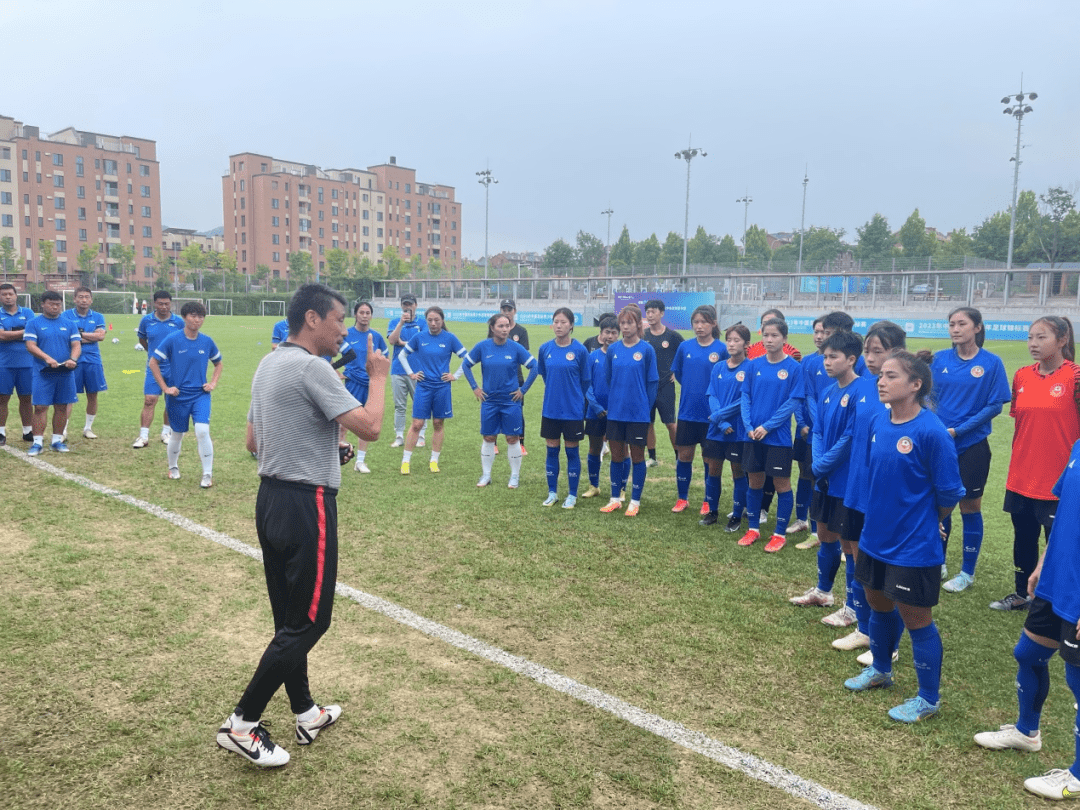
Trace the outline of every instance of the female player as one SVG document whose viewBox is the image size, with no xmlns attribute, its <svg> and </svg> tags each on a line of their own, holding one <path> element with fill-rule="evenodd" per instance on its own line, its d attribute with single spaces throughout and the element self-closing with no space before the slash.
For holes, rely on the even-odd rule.
<svg viewBox="0 0 1080 810">
<path fill-rule="evenodd" d="M 1026 610 L 1029 602 L 1028 581 L 1038 561 L 1040 528 L 1049 537 L 1057 504 L 1052 488 L 1068 459 L 1070 449 L 1080 436 L 1080 368 L 1074 362 L 1074 336 L 1071 322 L 1065 317 L 1045 316 L 1032 323 L 1028 337 L 1028 350 L 1036 364 L 1019 368 L 1013 378 L 1010 414 L 1015 419 L 1015 430 L 1006 484 L 1004 511 L 1010 513 L 1014 529 L 1015 591 L 990 605 L 993 610 Z"/>
<path fill-rule="evenodd" d="M 706 439 L 702 446 L 702 452 L 708 467 L 706 482 L 706 500 L 710 511 L 698 522 L 705 526 L 716 524 L 718 517 L 718 503 L 721 490 L 721 479 L 723 460 L 729 461 L 733 482 L 733 509 L 726 531 L 735 531 L 740 527 L 746 499 L 747 479 L 741 464 L 746 434 L 740 415 L 740 391 L 749 364 L 745 353 L 750 341 L 750 330 L 740 323 L 725 330 L 727 360 L 714 364 L 708 390 L 709 424 Z"/>
<path fill-rule="evenodd" d="M 692 477 L 695 446 L 700 444 L 704 447 L 708 432 L 710 411 L 708 399 L 708 392 L 714 365 L 727 357 L 727 349 L 720 344 L 715 308 L 709 305 L 701 305 L 692 312 L 691 324 L 697 340 L 681 342 L 672 364 L 672 371 L 681 388 L 676 433 L 677 464 L 676 468 L 677 500 L 671 511 L 678 513 L 688 508 L 689 485 Z M 703 516 L 711 511 L 707 497 L 700 510 Z"/>
<path fill-rule="evenodd" d="M 523 428 L 521 401 L 537 377 L 536 359 L 519 343 L 509 340 L 512 324 L 509 314 L 497 314 L 491 320 L 491 337 L 480 342 L 465 355 L 457 376 L 463 373 L 481 405 L 481 422 L 480 429 L 483 439 L 481 450 L 482 474 L 476 486 L 485 487 L 490 484 L 497 435 L 501 433 L 506 437 L 508 459 L 511 472 L 508 488 L 518 488 L 521 462 L 521 450 L 518 440 Z M 483 371 L 483 387 L 478 385 L 471 371 L 472 366 L 481 364 Z M 529 376 L 519 388 L 518 371 L 523 366 L 529 370 Z"/>
<path fill-rule="evenodd" d="M 659 378 L 654 350 L 644 339 L 642 311 L 634 304 L 629 304 L 620 311 L 617 321 L 623 338 L 608 348 L 602 374 L 607 395 L 607 434 L 611 455 L 610 469 L 611 501 L 600 510 L 606 513 L 617 511 L 621 505 L 619 497 L 624 486 L 623 463 L 628 456 L 631 460 L 633 480 L 631 498 L 625 513 L 629 517 L 637 516 L 646 476 L 645 452 L 650 412 L 655 399 Z"/>
<path fill-rule="evenodd" d="M 897 350 L 884 361 L 878 383 L 879 400 L 891 409 L 876 416 L 871 424 L 869 448 L 854 448 L 869 457 L 869 501 L 855 569 L 872 610 L 869 632 L 873 663 L 844 685 L 855 692 L 890 686 L 893 682 L 891 654 L 904 627 L 909 632 L 919 689 L 916 696 L 889 710 L 890 718 L 910 724 L 938 713 L 940 705 L 940 677 L 943 652 L 941 638 L 931 614 L 940 592 L 940 567 L 943 556 L 939 524 L 965 493 L 958 467 L 955 444 L 939 419 L 925 407 L 932 388 L 932 375 L 927 364 L 910 353 Z"/>
<path fill-rule="evenodd" d="M 455 354 L 464 359 L 467 352 L 457 337 L 444 329 L 445 321 L 443 310 L 437 306 L 431 306 L 424 312 L 428 331 L 414 335 L 399 356 L 399 361 L 409 377 L 417 383 L 414 401 L 412 421 L 406 438 L 401 471 L 401 475 L 409 475 L 411 456 L 426 419 L 431 418 L 434 432 L 429 470 L 433 473 L 439 473 L 438 463 L 444 438 L 444 420 L 453 417 L 451 383 L 456 377 L 449 372 L 450 357 Z M 413 371 L 413 363 L 418 370 Z"/>
<path fill-rule="evenodd" d="M 948 322 L 952 348 L 936 352 L 931 363 L 936 403 L 935 411 L 955 440 L 962 479 L 967 491 L 959 506 L 963 527 L 961 572 L 942 585 L 947 592 L 960 592 L 972 585 L 983 538 L 982 496 L 989 473 L 991 454 L 988 439 L 993 419 L 1010 399 L 1008 380 L 1002 360 L 983 348 L 985 331 L 980 310 L 968 307 L 959 307 L 950 313 Z M 951 514 L 944 521 L 946 552 L 951 523 Z M 942 578 L 947 577 L 943 567 Z"/>
<path fill-rule="evenodd" d="M 976 744 L 989 749 L 1015 749 L 1034 752 L 1041 750 L 1040 720 L 1042 707 L 1049 692 L 1050 680 L 1048 662 L 1058 648 L 1065 663 L 1065 679 L 1076 701 L 1080 701 L 1080 540 L 1074 528 L 1080 520 L 1080 446 L 1080 442 L 1073 446 L 1069 460 L 1052 491 L 1060 499 L 1050 541 L 1029 580 L 1028 587 L 1034 594 L 1023 631 L 1013 653 L 1018 663 L 1016 680 L 1019 711 L 1016 723 L 1001 726 L 999 730 L 979 733 L 974 736 Z M 1080 736 L 1076 736 L 1075 760 L 1070 769 L 1054 769 L 1041 776 L 1024 780 L 1026 789 L 1049 800 L 1080 797 Z"/>
<path fill-rule="evenodd" d="M 777 516 L 775 530 L 764 550 L 769 553 L 779 552 L 786 543 L 785 533 L 793 505 L 790 478 L 792 455 L 791 415 L 804 396 L 804 381 L 798 362 L 784 352 L 784 346 L 788 331 L 786 321 L 771 318 L 762 326 L 762 340 L 767 353 L 751 362 L 741 389 L 740 413 L 748 438 L 744 448 L 743 465 L 749 477 L 748 504 L 749 529 L 738 542 L 742 547 L 752 545 L 760 536 L 759 525 L 762 494 L 766 476 L 771 474 L 777 494 Z"/>
<path fill-rule="evenodd" d="M 599 346 L 591 352 L 588 358 L 590 381 L 590 387 L 585 391 L 588 405 L 585 416 L 585 432 L 589 439 L 589 448 L 587 458 L 589 486 L 581 497 L 590 498 L 600 494 L 599 479 L 602 457 L 606 450 L 607 413 L 606 409 L 607 395 L 604 385 L 604 365 L 608 347 L 619 339 L 619 330 L 616 316 L 612 313 L 601 317 L 599 322 L 600 332 L 596 339 Z"/>
<path fill-rule="evenodd" d="M 565 509 L 572 509 L 576 505 L 581 467 L 578 443 L 584 438 L 583 416 L 586 404 L 585 393 L 589 389 L 591 369 L 586 348 L 573 337 L 574 315 L 570 309 L 562 307 L 553 312 L 552 327 L 555 337 L 541 346 L 539 353 L 538 370 L 545 384 L 542 412 L 541 436 L 546 442 L 546 473 L 549 493 L 542 505 L 551 506 L 558 500 L 557 485 L 559 474 L 560 439 L 565 443 L 569 494 L 561 506 Z"/>
<path fill-rule="evenodd" d="M 344 367 L 343 374 L 346 389 L 363 405 L 367 403 L 369 392 L 369 379 L 366 368 L 368 340 L 370 335 L 373 349 L 387 356 L 388 348 L 386 341 L 379 332 L 370 330 L 370 324 L 373 314 L 373 305 L 366 301 L 358 301 L 354 306 L 355 325 L 348 329 L 345 344 L 355 352 L 355 357 Z M 355 464 L 354 468 L 357 472 L 366 474 L 370 471 L 365 461 L 368 442 L 358 438 Z M 347 431 L 342 425 L 341 432 L 343 440 Z"/>
</svg>

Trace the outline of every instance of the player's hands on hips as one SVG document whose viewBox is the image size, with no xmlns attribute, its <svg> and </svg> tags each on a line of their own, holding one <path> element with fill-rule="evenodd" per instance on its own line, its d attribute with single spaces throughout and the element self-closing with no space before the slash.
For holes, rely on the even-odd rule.
<svg viewBox="0 0 1080 810">
<path fill-rule="evenodd" d="M 216 383 L 212 381 L 207 381 L 202 387 L 204 391 L 208 393 L 213 391 L 216 387 Z"/>
<path fill-rule="evenodd" d="M 163 393 L 173 397 L 179 396 L 180 391 L 178 387 L 174 386 L 170 386 L 163 389 Z"/>
<path fill-rule="evenodd" d="M 486 392 L 480 387 L 478 387 L 472 390 L 479 402 L 485 402 L 487 398 Z"/>
<path fill-rule="evenodd" d="M 444 372 L 440 377 L 441 381 L 449 383 L 453 382 L 455 378 L 452 374 L 448 372 Z"/>
<path fill-rule="evenodd" d="M 520 388 L 511 394 L 511 399 L 515 402 L 519 402 L 523 401 L 524 395 Z"/>
<path fill-rule="evenodd" d="M 423 380 L 424 378 L 423 372 L 415 372 L 407 376 L 414 381 L 418 382 Z"/>
</svg>

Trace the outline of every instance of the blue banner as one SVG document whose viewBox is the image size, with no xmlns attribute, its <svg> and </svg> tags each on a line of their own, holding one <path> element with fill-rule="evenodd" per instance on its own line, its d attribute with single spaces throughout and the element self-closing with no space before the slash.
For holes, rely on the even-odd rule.
<svg viewBox="0 0 1080 810">
<path fill-rule="evenodd" d="M 889 319 L 901 326 L 906 332 L 908 338 L 949 339 L 948 326 L 946 319 L 912 319 L 899 317 Z M 997 340 L 1026 341 L 1030 325 L 1028 321 L 983 321 L 987 340 Z M 814 318 L 794 316 L 787 319 L 790 333 L 811 334 Z M 855 318 L 854 330 L 864 334 L 868 327 L 881 318 Z"/>
<path fill-rule="evenodd" d="M 450 322 L 467 322 L 484 323 L 497 312 L 489 309 L 445 309 L 445 321 Z M 553 312 L 520 312 L 515 313 L 515 322 L 526 325 L 551 325 Z M 383 306 L 384 316 L 388 319 L 400 317 L 402 310 L 398 307 Z M 575 326 L 580 326 L 584 323 L 581 313 L 574 312 Z M 418 311 L 418 317 L 422 317 L 422 312 Z"/>
<path fill-rule="evenodd" d="M 715 306 L 716 296 L 714 292 L 693 293 L 671 292 L 639 292 L 635 293 L 614 293 L 615 312 L 619 311 L 625 306 L 632 303 L 638 305 L 644 314 L 645 302 L 655 299 L 662 301 L 665 306 L 662 322 L 668 327 L 675 330 L 688 331 L 692 329 L 691 315 L 698 306 L 706 305 Z"/>
</svg>

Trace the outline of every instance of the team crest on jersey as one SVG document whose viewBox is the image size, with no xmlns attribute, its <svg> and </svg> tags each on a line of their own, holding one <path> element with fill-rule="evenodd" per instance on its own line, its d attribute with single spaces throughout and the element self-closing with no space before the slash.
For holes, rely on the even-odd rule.
<svg viewBox="0 0 1080 810">
<path fill-rule="evenodd" d="M 519 342 L 520 340 L 519 336 L 514 334 L 513 339 L 515 342 Z"/>
<path fill-rule="evenodd" d="M 709 355 L 709 362 L 714 363 L 718 362 L 719 358 L 719 354 L 716 352 L 714 352 Z"/>
<path fill-rule="evenodd" d="M 788 371 L 784 369 L 779 369 L 777 374 L 778 379 L 783 380 L 787 379 L 789 375 L 788 376 Z"/>
<path fill-rule="evenodd" d="M 665 340 L 666 341 L 662 341 L 661 345 L 664 349 L 669 348 L 669 341 Z"/>
<path fill-rule="evenodd" d="M 570 351 L 566 353 L 565 357 L 567 361 L 574 361 L 575 357 L 575 353 L 572 351 Z"/>
<path fill-rule="evenodd" d="M 913 442 L 909 437 L 903 436 L 897 441 L 896 448 L 898 452 L 905 455 L 909 454 L 913 448 Z"/>
<path fill-rule="evenodd" d="M 972 368 L 970 372 L 972 377 L 978 378 L 982 377 L 985 372 L 983 367 L 977 365 Z"/>
<path fill-rule="evenodd" d="M 840 406 L 845 409 L 849 401 L 849 395 L 845 393 L 840 402 Z"/>
<path fill-rule="evenodd" d="M 632 356 L 635 361 L 641 361 L 643 358 L 643 354 L 640 352 L 635 352 Z"/>
<path fill-rule="evenodd" d="M 736 373 L 735 377 L 738 381 L 742 382 L 745 378 L 745 372 L 740 370 L 740 371 Z"/>
<path fill-rule="evenodd" d="M 1056 384 L 1051 387 L 1049 391 L 1050 395 L 1056 398 L 1062 397 L 1065 391 L 1063 384 Z"/>
</svg>

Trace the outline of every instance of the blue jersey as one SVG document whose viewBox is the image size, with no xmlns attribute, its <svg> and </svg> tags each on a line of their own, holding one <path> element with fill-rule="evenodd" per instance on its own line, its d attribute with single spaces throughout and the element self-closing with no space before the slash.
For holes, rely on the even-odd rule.
<svg viewBox="0 0 1080 810">
<path fill-rule="evenodd" d="M 843 388 L 835 381 L 821 396 L 816 422 L 813 427 L 813 470 L 817 489 L 827 492 L 829 496 L 843 500 L 849 477 L 850 457 L 857 401 L 865 391 L 855 384 L 862 378 L 856 378 Z"/>
<path fill-rule="evenodd" d="M 605 359 L 604 374 L 608 397 L 608 420 L 630 422 L 648 422 L 652 406 L 655 400 L 659 379 L 655 353 L 651 345 L 643 340 L 638 340 L 634 345 L 628 346 L 621 340 L 608 347 Z"/>
<path fill-rule="evenodd" d="M 957 452 L 961 452 L 988 437 L 992 429 L 992 419 L 1000 413 L 1004 405 L 1011 401 L 1011 388 L 1003 363 L 998 357 L 982 348 L 969 360 L 963 360 L 955 350 L 951 348 L 935 353 L 931 366 L 933 374 L 933 397 L 936 413 L 946 427 L 954 429 Z"/>
<path fill-rule="evenodd" d="M 373 350 L 386 356 L 388 352 L 388 345 L 380 333 L 369 330 L 361 332 L 354 326 L 348 329 L 345 341 L 356 353 L 356 358 L 344 367 L 344 376 L 348 379 L 364 385 L 369 385 L 369 377 L 366 369 L 368 336 L 372 338 Z"/>
<path fill-rule="evenodd" d="M 450 357 L 455 353 L 464 359 L 466 351 L 458 338 L 450 332 L 443 330 L 437 336 L 432 336 L 426 331 L 414 334 L 403 350 L 414 373 L 423 372 L 423 379 L 418 382 L 419 386 L 426 388 L 437 388 L 449 384 L 441 380 L 441 375 L 449 372 Z M 403 366 L 402 373 L 406 373 Z"/>
<path fill-rule="evenodd" d="M 746 442 L 747 436 L 741 417 L 741 389 L 751 361 L 745 359 L 736 366 L 730 367 L 730 359 L 714 364 L 708 391 L 708 399 L 710 410 L 707 438 L 714 441 L 725 442 Z M 732 433 L 727 433 L 728 428 L 732 429 Z"/>
<path fill-rule="evenodd" d="M 407 344 L 418 334 L 424 334 L 428 333 L 426 322 L 415 318 L 413 321 L 403 323 L 399 336 L 400 340 Z M 393 348 L 391 371 L 391 375 L 403 375 L 407 373 L 399 362 L 400 354 L 405 347 L 396 344 Z M 393 333 L 401 319 L 400 317 L 391 320 L 388 325 L 387 338 Z"/>
<path fill-rule="evenodd" d="M 161 366 L 168 364 L 167 370 L 162 373 L 169 386 L 177 387 L 180 393 L 178 398 L 187 399 L 194 398 L 205 393 L 203 386 L 207 381 L 207 363 L 210 362 L 216 365 L 221 362 L 221 355 L 213 340 L 208 336 L 200 332 L 192 340 L 182 331 L 171 335 L 161 342 L 153 354 Z"/>
<path fill-rule="evenodd" d="M 106 325 L 103 315 L 90 309 L 86 316 L 80 316 L 76 308 L 71 308 L 63 313 L 63 316 L 74 322 L 79 332 L 91 333 L 100 329 L 104 330 Z M 90 365 L 102 365 L 99 342 L 83 342 L 78 363 Z"/>
<path fill-rule="evenodd" d="M 585 415 L 587 419 L 597 419 L 607 409 L 608 393 L 606 382 L 606 352 L 602 346 L 591 352 L 588 357 L 590 383 L 585 393 L 588 405 Z"/>
<path fill-rule="evenodd" d="M 683 341 L 678 345 L 672 367 L 672 371 L 681 388 L 678 415 L 678 421 L 708 422 L 710 414 L 708 399 L 708 391 L 714 364 L 728 357 L 726 345 L 722 342 L 713 338 L 708 345 L 702 346 L 697 339 Z"/>
<path fill-rule="evenodd" d="M 803 427 L 811 427 L 811 433 L 805 438 L 810 441 L 822 395 L 836 380 L 829 377 L 824 367 L 824 356 L 821 352 L 803 357 L 801 364 L 804 375 L 805 397 L 801 407 L 796 411 L 796 423 L 800 434 Z M 856 360 L 854 371 L 857 376 L 871 376 L 861 354 Z"/>
<path fill-rule="evenodd" d="M 874 419 L 879 413 L 887 413 L 889 408 L 880 401 L 877 390 L 877 378 L 872 376 L 858 378 L 849 388 L 855 403 L 856 410 L 852 433 L 852 448 L 849 458 L 849 468 L 848 483 L 844 496 L 844 506 L 866 514 L 869 498 L 869 481 L 868 450 L 870 442 L 870 429 Z"/>
<path fill-rule="evenodd" d="M 283 319 L 275 324 L 272 331 L 271 342 L 275 346 L 282 342 L 287 340 L 289 331 L 287 319 Z"/>
<path fill-rule="evenodd" d="M 799 362 L 785 354 L 778 363 L 770 363 L 767 354 L 752 360 L 741 388 L 741 416 L 747 435 L 761 425 L 769 432 L 761 442 L 767 445 L 792 447 L 791 416 L 804 396 L 804 381 Z"/>
<path fill-rule="evenodd" d="M 34 365 L 34 360 L 26 348 L 22 339 L 0 342 L 0 368 L 12 369 L 29 368 Z M 23 330 L 26 326 L 35 316 L 31 309 L 19 306 L 13 314 L 0 307 L 0 329 L 7 331 L 14 331 Z"/>
<path fill-rule="evenodd" d="M 501 345 L 496 344 L 494 338 L 488 338 L 477 344 L 463 357 L 463 373 L 472 388 L 478 387 L 471 371 L 472 366 L 478 364 L 482 365 L 483 381 L 482 388 L 486 396 L 486 401 L 495 404 L 504 404 L 512 402 L 511 395 L 520 388 L 524 394 L 532 384 L 536 376 L 536 360 L 521 344 L 508 340 Z M 529 368 L 531 372 L 527 381 L 519 386 L 518 373 L 521 366 Z"/>
<path fill-rule="evenodd" d="M 1035 595 L 1050 602 L 1056 615 L 1074 625 L 1080 620 L 1080 536 L 1076 531 L 1077 522 L 1080 518 L 1080 441 L 1072 446 L 1069 460 L 1052 491 L 1059 499 L 1056 510 L 1056 515 L 1044 558 L 1041 576 L 1035 590 Z"/>
<path fill-rule="evenodd" d="M 167 320 L 161 321 L 156 314 L 152 313 L 142 317 L 137 329 L 137 337 L 147 340 L 147 347 L 148 361 L 158 347 L 167 337 L 178 332 L 183 332 L 185 325 L 183 319 L 172 313 Z"/>
<path fill-rule="evenodd" d="M 542 412 L 542 416 L 551 419 L 568 421 L 581 420 L 585 412 L 586 393 L 591 381 L 591 367 L 589 355 L 583 344 L 571 338 L 569 345 L 564 347 L 558 345 L 555 340 L 548 341 L 540 347 L 538 359 L 538 371 L 545 384 Z"/>
<path fill-rule="evenodd" d="M 71 358 L 71 344 L 80 342 L 78 330 L 74 322 L 62 315 L 55 318 L 49 318 L 44 315 L 37 315 L 27 323 L 23 337 L 24 341 L 33 340 L 43 352 L 61 364 Z M 40 369 L 45 367 L 45 362 L 39 358 L 32 356 L 35 366 Z"/>
<path fill-rule="evenodd" d="M 955 444 L 942 423 L 931 411 L 923 409 L 915 418 L 900 424 L 893 424 L 891 411 L 878 414 L 871 425 L 869 452 L 869 502 L 860 542 L 860 550 L 887 564 L 909 567 L 939 566 L 944 563 L 944 553 L 939 530 L 938 508 L 953 508 L 967 492 L 960 477 Z"/>
</svg>

